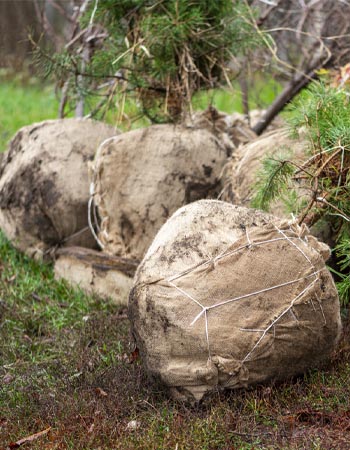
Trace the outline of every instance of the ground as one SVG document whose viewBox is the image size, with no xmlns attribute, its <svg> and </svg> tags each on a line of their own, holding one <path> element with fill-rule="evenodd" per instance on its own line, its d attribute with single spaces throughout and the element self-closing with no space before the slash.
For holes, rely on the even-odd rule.
<svg viewBox="0 0 350 450">
<path fill-rule="evenodd" d="M 86 296 L 81 291 L 73 290 L 64 282 L 54 281 L 52 267 L 36 263 L 21 255 L 1 235 L 0 245 L 0 449 L 22 447 L 33 449 L 72 449 L 76 450 L 149 449 L 343 449 L 350 448 L 350 347 L 348 343 L 349 334 L 346 319 L 344 336 L 332 360 L 325 368 L 311 371 L 302 377 L 279 384 L 269 384 L 246 391 L 216 392 L 199 405 L 191 406 L 170 400 L 162 388 L 149 381 L 129 342 L 129 326 L 126 310 L 110 301 Z M 51 430 L 21 445 L 21 440 L 35 433 L 47 431 L 50 426 Z"/>
</svg>

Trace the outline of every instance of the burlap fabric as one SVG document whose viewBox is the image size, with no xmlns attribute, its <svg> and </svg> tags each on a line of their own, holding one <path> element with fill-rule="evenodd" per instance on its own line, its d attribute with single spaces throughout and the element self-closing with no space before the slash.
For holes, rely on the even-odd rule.
<svg viewBox="0 0 350 450">
<path fill-rule="evenodd" d="M 328 359 L 337 342 L 341 327 L 338 296 L 331 276 L 324 263 L 329 255 L 329 248 L 312 237 L 305 227 L 292 226 L 264 213 L 218 201 L 203 200 L 184 207 L 177 211 L 160 230 L 138 268 L 129 300 L 129 314 L 135 339 L 148 373 L 166 385 L 174 397 L 200 400 L 206 392 L 219 388 L 241 388 L 270 380 L 285 379 L 318 365 Z"/>
<path fill-rule="evenodd" d="M 92 194 L 101 222 L 98 238 L 101 246 L 106 253 L 120 256 L 141 259 L 160 227 L 174 211 L 183 205 L 202 198 L 216 198 L 221 189 L 219 178 L 223 167 L 231 150 L 218 135 L 204 128 L 189 127 L 169 125 L 158 125 L 128 132 L 111 139 L 101 145 L 91 166 Z"/>
<path fill-rule="evenodd" d="M 219 133 L 221 139 L 225 142 L 229 141 L 235 148 L 241 144 L 249 142 L 258 136 L 254 133 L 249 125 L 246 117 L 242 114 L 238 113 L 234 113 L 230 115 L 219 111 L 210 105 L 205 111 L 197 112 L 186 118 L 185 124 L 189 127 L 199 128 L 203 129 L 204 128 L 215 133 Z M 253 115 L 252 119 L 254 120 L 257 114 L 260 118 L 261 112 L 256 110 L 252 111 Z"/>
<path fill-rule="evenodd" d="M 287 157 L 298 163 L 304 159 L 308 148 L 308 143 L 302 132 L 299 138 L 291 138 L 290 131 L 287 127 L 282 127 L 268 132 L 244 145 L 239 146 L 235 151 L 231 159 L 227 164 L 224 171 L 223 183 L 224 187 L 221 199 L 236 204 L 245 206 L 249 206 L 251 200 L 254 193 L 254 186 L 257 180 L 257 175 L 262 166 L 262 161 L 267 157 Z M 278 200 L 271 205 L 271 212 L 280 217 L 287 217 L 288 213 L 285 208 L 282 201 Z M 299 195 L 304 196 L 308 194 L 303 190 L 299 188 Z"/>
<path fill-rule="evenodd" d="M 133 283 L 133 277 L 139 262 L 138 261 L 107 255 L 100 251 L 78 247 L 66 247 L 59 249 L 56 253 L 56 257 L 54 266 L 55 278 L 59 279 L 63 278 L 73 286 L 78 287 L 89 294 L 95 294 L 103 298 L 110 298 L 115 304 L 127 305 L 129 293 Z"/>
<path fill-rule="evenodd" d="M 17 248 L 31 256 L 40 258 L 52 248 L 58 245 L 79 245 L 93 248 L 96 244 L 88 228 L 87 211 L 89 188 L 87 162 L 92 159 L 98 146 L 103 140 L 116 134 L 116 130 L 112 127 L 92 120 L 64 119 L 60 120 L 52 120 L 27 126 L 18 131 L 5 154 L 0 166 L 0 226 L 7 236 Z"/>
</svg>

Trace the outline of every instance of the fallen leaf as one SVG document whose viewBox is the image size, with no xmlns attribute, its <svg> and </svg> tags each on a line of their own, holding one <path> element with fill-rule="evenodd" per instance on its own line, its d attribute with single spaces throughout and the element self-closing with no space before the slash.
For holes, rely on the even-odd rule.
<svg viewBox="0 0 350 450">
<path fill-rule="evenodd" d="M 24 340 L 30 343 L 32 343 L 33 342 L 31 338 L 26 334 L 24 334 L 23 337 Z"/>
<path fill-rule="evenodd" d="M 175 422 L 177 426 L 181 427 L 183 425 L 184 421 L 184 416 L 179 413 L 178 412 L 175 416 L 174 414 L 174 422 Z"/>
<path fill-rule="evenodd" d="M 330 424 L 332 420 L 332 414 L 321 411 L 310 409 L 301 409 L 301 410 L 295 412 L 295 419 L 300 423 L 304 423 L 312 425 L 320 424 L 324 425 L 325 424 Z"/>
<path fill-rule="evenodd" d="M 92 423 L 89 428 L 87 432 L 87 433 L 91 434 L 93 432 L 95 425 L 96 424 Z"/>
<path fill-rule="evenodd" d="M 103 397 L 107 397 L 108 396 L 107 392 L 105 392 L 102 388 L 98 387 L 95 390 L 97 394 Z"/>
<path fill-rule="evenodd" d="M 42 431 L 31 435 L 26 437 L 19 440 L 14 443 L 10 443 L 8 447 L 11 449 L 17 448 L 28 442 L 31 442 L 47 434 L 51 429 L 51 427 L 48 427 L 48 428 Z"/>
<path fill-rule="evenodd" d="M 139 357 L 139 351 L 137 347 L 136 347 L 134 351 L 129 355 L 129 363 L 131 364 L 135 362 Z"/>
<path fill-rule="evenodd" d="M 127 430 L 129 430 L 133 431 L 139 428 L 141 424 L 140 422 L 136 420 L 133 420 L 129 422 L 128 423 L 126 427 Z"/>
<path fill-rule="evenodd" d="M 9 384 L 14 380 L 14 376 L 9 373 L 8 373 L 4 375 L 3 379 L 3 383 L 5 384 Z"/>
<path fill-rule="evenodd" d="M 33 293 L 31 294 L 33 299 L 38 301 L 42 301 L 41 297 L 37 294 L 35 292 L 31 292 Z"/>
</svg>

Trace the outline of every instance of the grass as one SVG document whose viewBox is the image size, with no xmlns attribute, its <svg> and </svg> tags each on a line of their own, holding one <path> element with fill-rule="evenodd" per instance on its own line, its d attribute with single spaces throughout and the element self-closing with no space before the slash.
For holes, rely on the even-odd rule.
<svg viewBox="0 0 350 450">
<path fill-rule="evenodd" d="M 59 106 L 59 99 L 52 84 L 46 83 L 33 77 L 20 74 L 16 76 L 10 74 L 3 69 L 4 73 L 0 72 L 0 152 L 5 150 L 9 141 L 21 127 L 44 120 L 57 118 Z M 221 111 L 228 113 L 242 112 L 242 101 L 238 84 L 234 83 L 232 89 L 214 89 L 196 94 L 193 100 L 193 110 L 204 110 L 211 104 Z M 256 78 L 254 89 L 250 90 L 249 105 L 251 109 L 266 107 L 281 90 L 281 86 L 271 78 L 268 82 L 260 78 Z M 104 119 L 109 123 L 117 124 L 119 128 L 126 130 L 132 128 L 142 127 L 148 125 L 148 121 L 144 118 L 139 118 L 136 102 L 127 102 L 124 110 L 126 115 L 121 124 L 118 120 L 119 116 L 117 106 L 115 111 L 109 111 Z M 92 108 L 97 103 L 97 99 L 88 99 Z M 74 112 L 69 112 L 68 117 L 72 116 Z"/>
<path fill-rule="evenodd" d="M 207 108 L 208 104 L 212 104 L 216 108 L 221 111 L 225 112 L 229 114 L 235 112 L 242 112 L 242 101 L 241 94 L 238 83 L 234 81 L 232 88 L 226 88 L 207 90 L 196 94 L 193 99 L 193 106 L 194 110 L 203 110 Z M 257 75 L 252 83 L 254 83 L 254 89 L 251 85 L 248 89 L 249 95 L 249 106 L 250 110 L 257 109 L 263 109 L 267 107 L 281 91 L 281 85 L 271 77 L 267 80 Z"/>
<path fill-rule="evenodd" d="M 18 130 L 22 126 L 43 120 L 57 118 L 58 106 L 58 101 L 55 95 L 52 85 L 41 83 L 32 78 L 27 79 L 25 83 L 18 82 L 17 78 L 9 79 L 0 75 L 0 152 L 5 150 L 8 142 Z"/>
<path fill-rule="evenodd" d="M 125 310 L 110 301 L 84 295 L 81 291 L 72 289 L 64 282 L 55 280 L 50 266 L 36 263 L 14 250 L 4 236 L 0 234 L 0 450 L 24 437 L 51 427 L 50 433 L 27 444 L 26 448 L 38 450 L 51 449 L 93 450 L 98 449 L 259 449 L 322 449 L 345 448 L 350 438 L 350 352 L 348 328 L 331 365 L 321 370 L 311 371 L 303 377 L 283 383 L 261 386 L 245 391 L 215 393 L 201 404 L 194 406 L 173 402 L 160 387 L 149 382 L 139 361 L 132 362 L 129 340 L 129 326 Z M 130 426 L 130 421 L 136 421 L 136 429 Z"/>
</svg>

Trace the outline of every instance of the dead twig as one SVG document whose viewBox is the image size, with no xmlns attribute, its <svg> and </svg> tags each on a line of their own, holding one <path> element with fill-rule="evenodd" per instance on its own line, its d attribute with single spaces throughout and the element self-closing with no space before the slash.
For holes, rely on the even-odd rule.
<svg viewBox="0 0 350 450">
<path fill-rule="evenodd" d="M 21 439 L 13 443 L 10 443 L 7 448 L 6 450 L 9 449 L 13 449 L 21 447 L 22 445 L 33 441 L 49 433 L 51 429 L 51 426 L 42 431 L 31 435 Z"/>
</svg>

